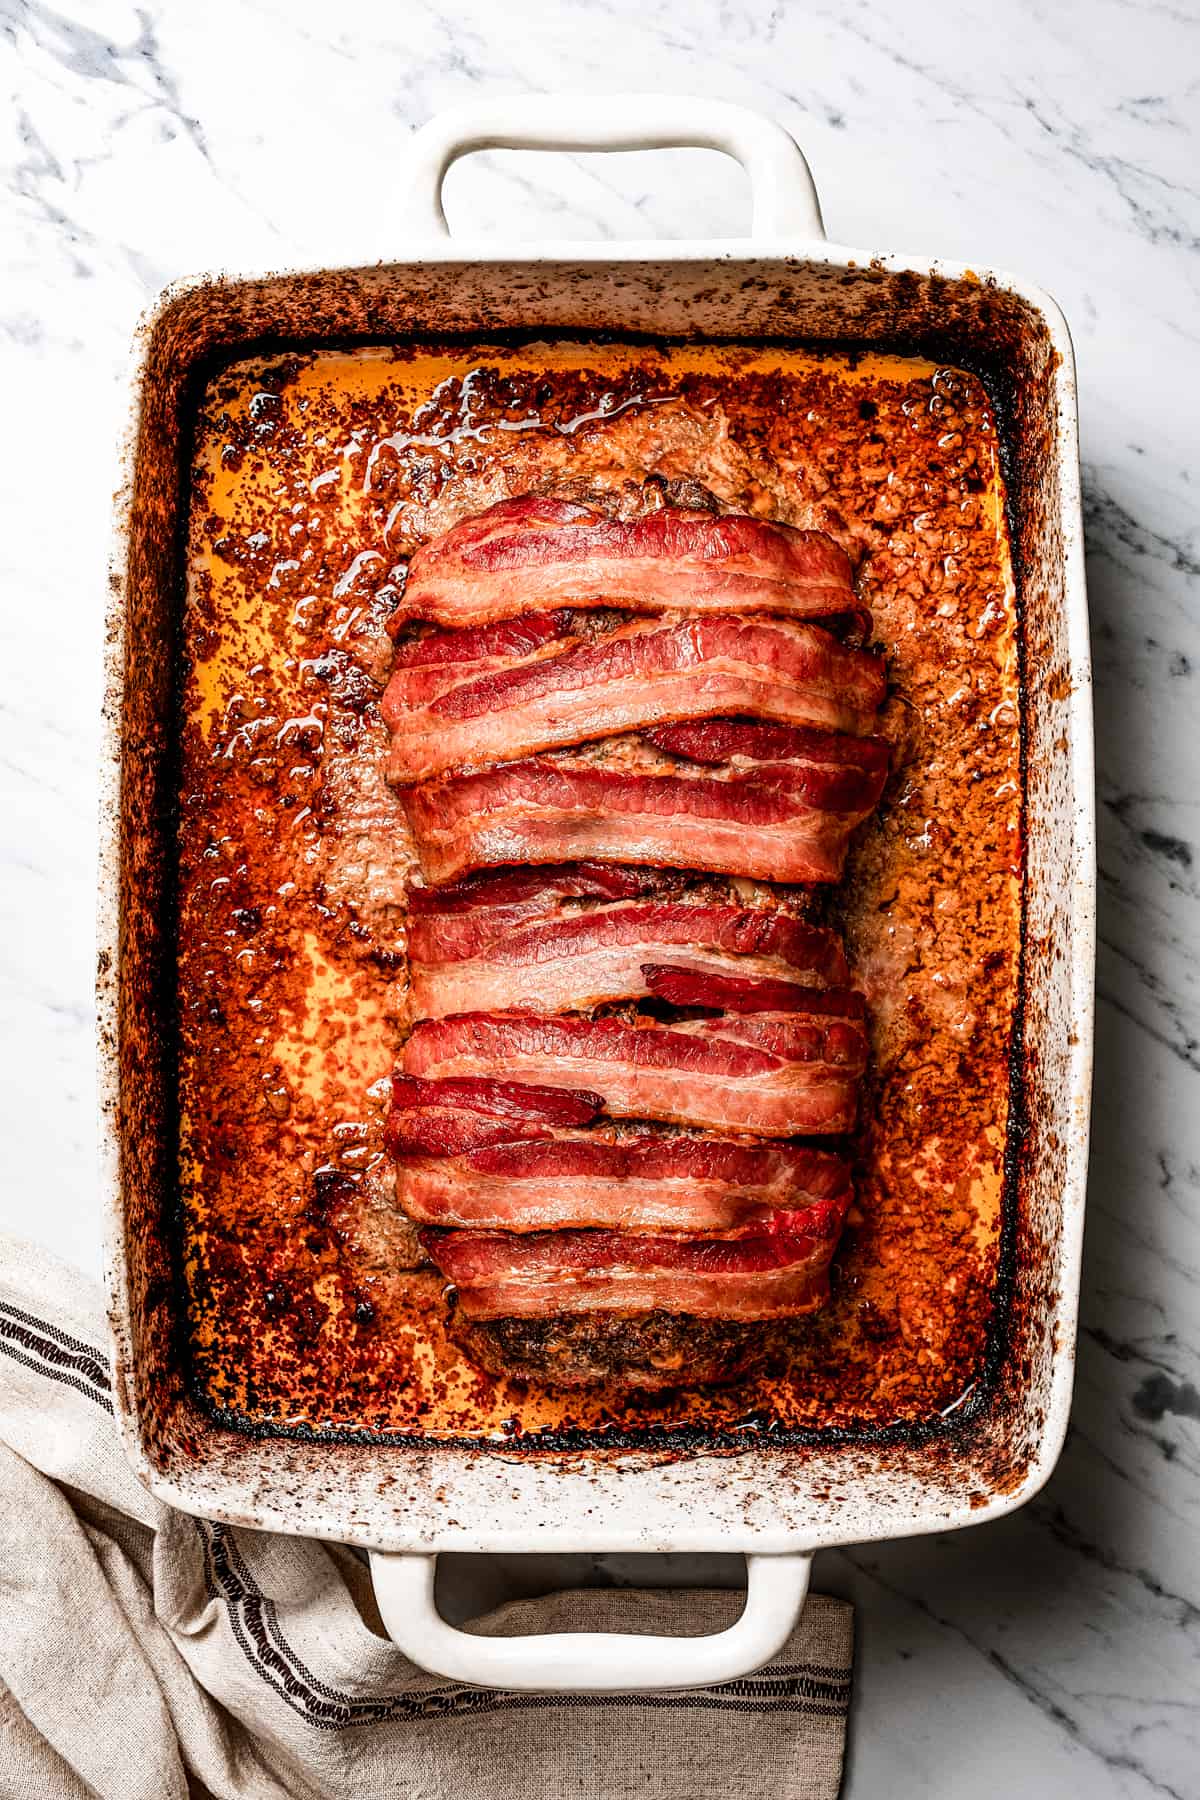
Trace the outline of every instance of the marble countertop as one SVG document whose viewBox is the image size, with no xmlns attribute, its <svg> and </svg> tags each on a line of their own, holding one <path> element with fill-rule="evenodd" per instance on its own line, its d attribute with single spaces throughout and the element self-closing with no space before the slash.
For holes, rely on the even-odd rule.
<svg viewBox="0 0 1200 1800">
<path fill-rule="evenodd" d="M 1199 1795 L 1200 1237 L 1200 824 L 1195 793 L 1200 640 L 1196 411 L 1200 377 L 1200 13 L 1185 0 L 1019 0 L 1001 13 L 983 0 L 784 5 L 742 0 L 594 0 L 585 5 L 341 1 L 215 0 L 210 5 L 14 0 L 0 10 L 5 91 L 0 369 L 4 406 L 0 737 L 5 1177 L 0 1222 L 98 1271 L 91 1032 L 97 720 L 109 505 L 124 359 L 136 315 L 161 284 L 188 269 L 373 261 L 401 242 L 394 169 L 409 130 L 441 107 L 481 93 L 541 89 L 694 91 L 752 104 L 786 123 L 810 155 L 831 236 L 842 242 L 930 253 L 1022 272 L 1060 299 L 1077 342 L 1097 703 L 1101 910 L 1095 1127 L 1078 1382 L 1069 1446 L 1047 1490 L 1017 1516 L 967 1533 L 823 1555 L 815 1584 L 854 1596 L 861 1642 L 847 1791 L 852 1800 L 1086 1794 L 1097 1800 Z M 744 181 L 732 164 L 701 152 L 598 159 L 477 157 L 451 174 L 447 208 L 460 231 L 598 237 L 731 235 L 745 216 Z"/>
</svg>

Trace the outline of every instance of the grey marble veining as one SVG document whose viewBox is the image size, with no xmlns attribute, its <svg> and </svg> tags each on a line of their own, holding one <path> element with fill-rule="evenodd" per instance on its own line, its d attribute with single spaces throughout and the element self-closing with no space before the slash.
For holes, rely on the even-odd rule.
<svg viewBox="0 0 1200 1800">
<path fill-rule="evenodd" d="M 1101 899 L 1096 1118 L 1076 1407 L 1070 1443 L 1050 1486 L 1020 1515 L 973 1532 L 825 1555 L 816 1584 L 854 1595 L 859 1607 L 859 1668 L 847 1790 L 852 1800 L 1083 1794 L 1108 1800 L 1200 1795 L 1200 1298 L 1200 832 L 1196 746 L 1200 675 L 1200 553 L 1196 395 L 1200 379 L 1200 17 L 1193 2 L 1047 0 L 776 5 L 746 0 L 599 0 L 573 5 L 292 0 L 218 0 L 212 5 L 0 1 L 3 108 L 0 390 L 4 397 L 0 737 L 0 970 L 5 1018 L 3 1219 L 92 1270 L 99 1266 L 92 1113 L 91 994 L 95 758 L 108 509 L 125 352 L 137 312 L 160 284 L 187 269 L 371 260 L 399 244 L 402 207 L 393 172 L 407 132 L 438 108 L 479 92 L 636 87 L 717 95 L 764 108 L 792 128 L 812 160 L 831 237 L 1018 270 L 1053 291 L 1070 317 L 1078 351 L 1097 700 Z M 447 210 L 462 232 L 639 237 L 730 233 L 745 215 L 745 182 L 731 164 L 701 152 L 600 159 L 477 157 L 451 174 Z"/>
</svg>

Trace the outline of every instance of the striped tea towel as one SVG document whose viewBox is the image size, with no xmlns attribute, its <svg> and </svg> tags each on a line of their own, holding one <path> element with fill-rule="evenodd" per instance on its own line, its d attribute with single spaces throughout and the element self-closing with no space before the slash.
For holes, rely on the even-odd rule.
<svg viewBox="0 0 1200 1800">
<path fill-rule="evenodd" d="M 341 1547 L 214 1524 L 172 1511 L 146 1493 L 126 1465 L 114 1430 L 102 1295 L 78 1274 L 29 1246 L 0 1238 L 0 1795 L 30 1800 L 335 1800 L 616 1800 L 653 1793 L 657 1800 L 724 1800 L 755 1794 L 778 1800 L 828 1800 L 839 1791 L 851 1675 L 852 1611 L 845 1603 L 814 1595 L 782 1655 L 756 1675 L 710 1688 L 668 1694 L 554 1697 L 469 1689 L 415 1669 L 384 1637 L 362 1558 Z M 589 1628 L 688 1634 L 730 1623 L 738 1598 L 719 1591 L 614 1590 L 565 1592 L 506 1604 L 471 1627 L 495 1635 Z"/>
</svg>

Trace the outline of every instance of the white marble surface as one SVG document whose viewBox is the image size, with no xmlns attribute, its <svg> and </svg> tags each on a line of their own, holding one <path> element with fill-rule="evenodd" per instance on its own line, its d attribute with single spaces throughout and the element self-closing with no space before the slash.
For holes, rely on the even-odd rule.
<svg viewBox="0 0 1200 1800">
<path fill-rule="evenodd" d="M 1085 0 L 768 4 L 763 0 L 597 0 L 588 5 L 278 0 L 2 2 L 3 162 L 0 308 L 2 664 L 0 699 L 4 1183 L 0 1219 L 92 1270 L 100 1266 L 93 1161 L 91 1006 L 95 755 L 108 510 L 123 358 L 136 314 L 160 283 L 190 268 L 371 260 L 395 247 L 400 198 L 391 174 L 409 129 L 439 107 L 482 92 L 630 86 L 725 96 L 775 113 L 809 151 L 832 235 L 847 243 L 931 252 L 1025 272 L 1063 302 L 1078 347 L 1098 705 L 1101 905 L 1096 1131 L 1075 1425 L 1061 1467 L 1043 1496 L 1011 1520 L 955 1536 L 824 1556 L 816 1581 L 856 1598 L 861 1641 L 848 1795 L 913 1800 L 929 1796 L 1198 1796 L 1200 1404 L 1197 1208 L 1200 1191 L 1200 830 L 1195 797 L 1200 615 L 1196 418 L 1200 346 L 1200 18 L 1193 0 Z M 726 233 L 744 217 L 744 183 L 721 158 L 698 154 L 580 161 L 495 158 L 459 167 L 448 186 L 452 221 L 462 229 L 587 236 Z"/>
</svg>

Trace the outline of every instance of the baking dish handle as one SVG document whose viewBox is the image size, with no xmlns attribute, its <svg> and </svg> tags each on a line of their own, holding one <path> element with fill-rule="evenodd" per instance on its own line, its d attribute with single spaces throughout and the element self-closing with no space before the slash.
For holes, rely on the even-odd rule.
<svg viewBox="0 0 1200 1800">
<path fill-rule="evenodd" d="M 752 188 L 752 238 L 824 239 L 818 195 L 806 159 L 791 135 L 778 123 L 750 109 L 704 97 L 634 94 L 599 96 L 535 94 L 484 99 L 441 112 L 415 133 L 409 144 L 410 225 L 424 237 L 450 235 L 441 200 L 442 181 L 451 163 L 464 154 L 487 148 L 605 151 L 694 147 L 720 150 L 742 163 Z"/>
<path fill-rule="evenodd" d="M 467 1685 L 527 1692 L 618 1693 L 692 1688 L 732 1680 L 759 1668 L 781 1649 L 799 1618 L 807 1591 L 812 1559 L 810 1554 L 748 1555 L 746 1603 L 738 1620 L 724 1631 L 695 1637 L 582 1632 L 505 1637 L 481 1637 L 452 1627 L 438 1613 L 435 1596 L 436 1555 L 372 1552 L 371 1569 L 378 1608 L 391 1640 L 419 1668 Z"/>
</svg>

